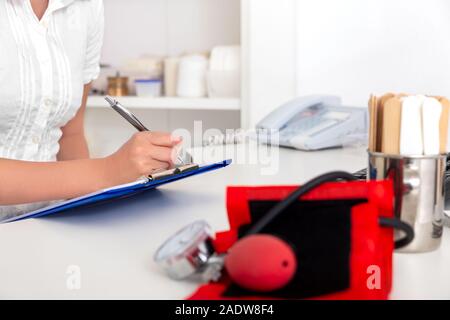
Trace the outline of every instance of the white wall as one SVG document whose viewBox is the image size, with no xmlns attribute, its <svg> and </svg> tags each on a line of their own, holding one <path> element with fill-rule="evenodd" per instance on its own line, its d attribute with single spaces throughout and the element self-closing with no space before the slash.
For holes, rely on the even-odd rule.
<svg viewBox="0 0 450 320">
<path fill-rule="evenodd" d="M 240 0 L 109 0 L 105 0 L 105 13 L 106 23 L 105 38 L 102 61 L 117 66 L 123 64 L 125 60 L 138 57 L 143 54 L 163 55 L 175 55 L 186 52 L 197 52 L 208 51 L 217 45 L 240 44 Z"/>
<path fill-rule="evenodd" d="M 350 104 L 366 105 L 370 93 L 383 93 L 388 91 L 446 95 L 450 96 L 450 1 L 444 0 L 297 0 L 297 90 L 299 95 L 314 93 L 330 93 L 342 95 L 344 101 Z"/>
<path fill-rule="evenodd" d="M 296 13 L 294 9 L 296 0 L 242 0 L 242 37 L 243 59 L 243 102 L 242 127 L 247 128 L 252 128 L 266 115 L 281 104 L 295 97 L 296 93 L 296 73 L 295 66 L 296 56 L 295 17 Z"/>
</svg>

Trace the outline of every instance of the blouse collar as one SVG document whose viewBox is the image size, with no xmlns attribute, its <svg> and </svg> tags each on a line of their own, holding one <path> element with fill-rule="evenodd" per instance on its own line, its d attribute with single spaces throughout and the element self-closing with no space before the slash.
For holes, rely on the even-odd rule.
<svg viewBox="0 0 450 320">
<path fill-rule="evenodd" d="M 68 6 L 73 2 L 76 0 L 50 0 L 49 3 L 49 8 L 50 6 L 53 10 L 57 10 Z"/>
<path fill-rule="evenodd" d="M 49 3 L 48 8 L 53 11 L 63 8 L 68 6 L 76 0 L 49 0 Z M 29 0 L 15 0 L 18 2 L 31 1 Z"/>
</svg>

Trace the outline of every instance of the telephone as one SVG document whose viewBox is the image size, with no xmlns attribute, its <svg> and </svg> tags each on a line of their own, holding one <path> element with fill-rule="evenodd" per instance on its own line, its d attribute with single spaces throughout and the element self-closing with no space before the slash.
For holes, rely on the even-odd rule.
<svg viewBox="0 0 450 320">
<path fill-rule="evenodd" d="M 352 143 L 352 140 L 364 141 L 367 139 L 368 119 L 366 108 L 350 107 L 342 106 L 341 99 L 335 96 L 321 95 L 312 95 L 298 98 L 281 106 L 271 113 L 256 125 L 256 136 L 259 142 L 267 144 L 273 144 L 303 150 L 317 150 L 343 146 L 347 143 Z M 275 130 L 276 135 L 272 134 Z"/>
</svg>

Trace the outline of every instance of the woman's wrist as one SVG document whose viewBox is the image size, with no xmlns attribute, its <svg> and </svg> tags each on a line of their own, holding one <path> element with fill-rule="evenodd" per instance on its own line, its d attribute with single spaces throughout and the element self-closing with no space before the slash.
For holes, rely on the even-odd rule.
<svg viewBox="0 0 450 320">
<path fill-rule="evenodd" d="M 105 181 L 110 185 L 108 186 L 113 186 L 132 182 L 132 181 L 137 179 L 138 177 L 131 174 L 128 171 L 120 156 L 115 153 L 102 159 L 101 165 L 104 169 L 106 173 Z"/>
<path fill-rule="evenodd" d="M 107 185 L 103 187 L 109 187 L 122 184 L 123 183 L 119 173 L 120 171 L 117 164 L 115 160 L 112 156 L 108 156 L 100 159 L 98 159 L 99 172 L 101 172 L 101 180 Z"/>
</svg>

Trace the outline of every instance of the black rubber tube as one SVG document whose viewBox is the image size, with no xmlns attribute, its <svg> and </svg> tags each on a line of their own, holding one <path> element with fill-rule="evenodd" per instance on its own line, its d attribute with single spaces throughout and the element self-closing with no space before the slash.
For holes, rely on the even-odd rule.
<svg viewBox="0 0 450 320">
<path fill-rule="evenodd" d="M 414 229 L 408 224 L 398 219 L 394 219 L 390 218 L 381 217 L 380 216 L 379 221 L 380 226 L 385 227 L 401 230 L 405 235 L 402 239 L 397 240 L 395 243 L 395 249 L 400 249 L 407 246 L 408 245 L 413 241 L 415 236 Z"/>
</svg>

